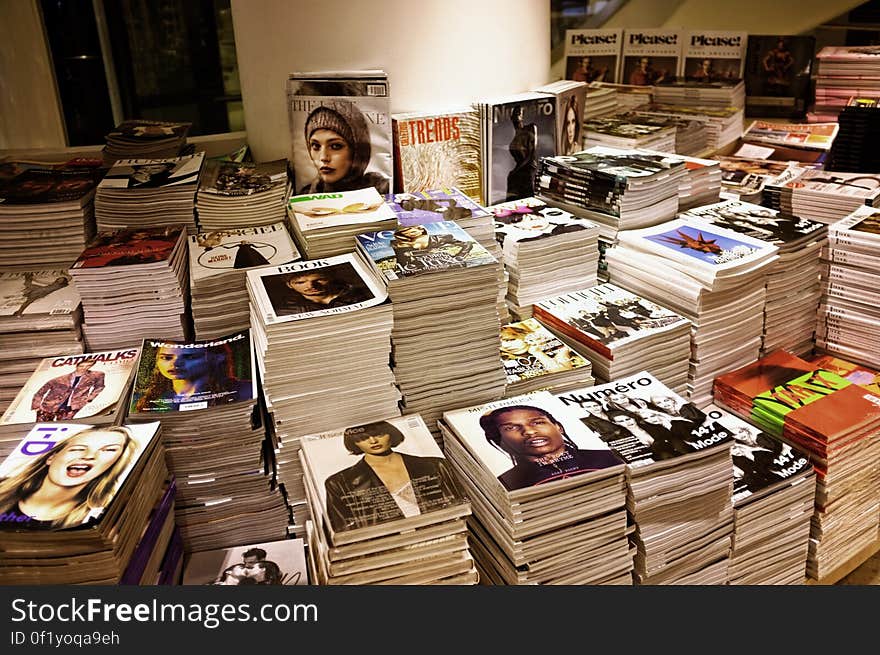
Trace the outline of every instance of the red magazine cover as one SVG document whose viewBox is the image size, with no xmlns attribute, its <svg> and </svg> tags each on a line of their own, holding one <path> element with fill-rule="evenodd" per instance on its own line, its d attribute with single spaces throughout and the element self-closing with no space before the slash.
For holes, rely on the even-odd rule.
<svg viewBox="0 0 880 655">
<path fill-rule="evenodd" d="M 126 229 L 114 232 L 100 232 L 86 248 L 73 265 L 72 269 L 145 264 L 170 260 L 171 255 L 185 230 L 183 225 L 152 228 Z"/>
</svg>

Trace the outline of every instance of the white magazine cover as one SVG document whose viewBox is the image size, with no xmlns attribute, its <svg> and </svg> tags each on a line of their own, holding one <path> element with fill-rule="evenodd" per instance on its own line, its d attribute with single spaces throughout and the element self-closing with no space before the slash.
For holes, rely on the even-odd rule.
<svg viewBox="0 0 880 655">
<path fill-rule="evenodd" d="M 429 522 L 432 513 L 464 505 L 465 501 L 449 464 L 421 417 L 417 414 L 388 419 L 303 437 L 301 442 L 302 456 L 317 491 L 317 502 L 333 533 L 343 533 L 422 516 Z M 408 478 L 410 484 L 390 490 L 376 471 L 377 466 L 401 479 Z"/>
<path fill-rule="evenodd" d="M 617 77 L 623 34 L 622 29 L 582 29 L 578 30 L 566 30 L 565 41 L 565 79 L 589 83 L 595 82 L 613 83 L 618 81 Z"/>
<path fill-rule="evenodd" d="M 723 80 L 737 80 L 743 77 L 748 36 L 747 32 L 731 31 L 702 30 L 686 32 L 682 52 L 679 76 L 689 80 L 708 82 Z"/>
<path fill-rule="evenodd" d="M 287 264 L 281 266 L 255 269 L 248 271 L 248 286 L 254 308 L 266 325 L 350 312 L 381 304 L 387 299 L 387 291 L 384 283 L 354 252 L 337 256 Z"/>
<path fill-rule="evenodd" d="M 868 244 L 880 244 L 880 208 L 876 208 L 865 205 L 859 207 L 853 212 L 829 227 L 829 236 L 833 236 L 834 241 L 838 243 L 854 242 Z"/>
<path fill-rule="evenodd" d="M 128 348 L 120 350 L 45 358 L 38 365 L 0 419 L 0 425 L 40 422 L 66 421 L 114 414 L 121 397 L 127 394 L 131 377 L 139 356 L 140 348 Z"/>
<path fill-rule="evenodd" d="M 288 201 L 288 213 L 298 226 L 300 232 L 306 234 L 312 231 L 344 225 L 363 224 L 366 231 L 371 223 L 396 220 L 396 216 L 393 210 L 385 201 L 383 196 L 373 187 L 332 193 L 305 194 L 292 196 Z"/>
<path fill-rule="evenodd" d="M 278 265 L 298 260 L 301 256 L 283 221 L 271 225 L 239 228 L 226 228 L 188 236 L 191 280 L 197 281 L 238 270 L 263 266 Z"/>
<path fill-rule="evenodd" d="M 444 412 L 443 421 L 451 428 L 474 458 L 510 492 L 619 466 L 622 462 L 601 439 L 597 433 L 589 429 L 559 400 L 548 391 L 540 391 L 472 407 Z"/>
<path fill-rule="evenodd" d="M 692 208 L 678 216 L 694 224 L 710 224 L 777 245 L 803 240 L 811 235 L 817 238 L 823 238 L 826 230 L 825 224 L 778 211 L 759 205 L 739 200 L 726 200 L 719 202 Z"/>
<path fill-rule="evenodd" d="M 34 425 L 13 451 L 0 465 L 0 530 L 57 530 L 80 527 L 100 520 L 142 455 L 156 436 L 160 422 L 118 426 L 95 426 L 77 423 L 39 423 Z M 48 502 L 34 503 L 34 495 L 45 487 L 62 486 L 68 491 L 79 489 L 73 503 L 65 503 L 63 507 Z M 24 481 L 41 480 L 36 489 Z"/>
<path fill-rule="evenodd" d="M 809 168 L 801 170 L 793 169 L 800 173 L 796 178 L 785 180 L 780 179 L 773 182 L 774 186 L 781 186 L 792 193 L 794 197 L 801 195 L 845 196 L 863 199 L 866 204 L 872 204 L 880 198 L 880 174 L 867 173 L 835 172 Z"/>
<path fill-rule="evenodd" d="M 603 384 L 557 394 L 557 398 L 631 466 L 636 467 L 676 458 L 731 442 L 731 432 L 718 424 L 702 410 L 674 392 L 648 372 L 642 372 Z"/>
<path fill-rule="evenodd" d="M 71 314 L 80 304 L 80 296 L 68 272 L 63 270 L 41 270 L 24 272 L 8 272 L 0 273 L 0 318 L 46 314 L 51 315 Z"/>
<path fill-rule="evenodd" d="M 598 226 L 594 222 L 574 216 L 569 212 L 549 205 L 542 200 L 534 197 L 526 198 L 497 204 L 486 208 L 494 214 L 496 240 L 501 244 L 505 258 L 515 257 L 520 242 L 537 240 L 561 234 L 591 230 L 598 234 Z"/>
<path fill-rule="evenodd" d="M 98 189 L 152 189 L 191 184 L 195 184 L 198 180 L 205 155 L 204 151 L 193 154 L 174 158 L 154 159 L 128 159 L 118 160 L 99 184 Z"/>
<path fill-rule="evenodd" d="M 674 79 L 678 73 L 680 56 L 685 33 L 675 29 L 658 28 L 656 29 L 627 29 L 624 33 L 620 83 L 638 86 L 650 86 Z"/>
<path fill-rule="evenodd" d="M 291 539 L 196 552 L 190 555 L 183 573 L 183 585 L 210 585 L 233 586 L 264 585 L 283 585 L 292 586 L 309 584 L 303 538 Z"/>
</svg>

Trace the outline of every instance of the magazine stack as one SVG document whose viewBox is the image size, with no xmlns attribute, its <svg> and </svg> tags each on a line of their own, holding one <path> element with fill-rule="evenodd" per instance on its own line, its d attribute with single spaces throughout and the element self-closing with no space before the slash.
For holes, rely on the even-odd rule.
<svg viewBox="0 0 880 655">
<path fill-rule="evenodd" d="M 478 583 L 478 576 L 470 550 L 465 519 L 471 514 L 470 504 L 463 494 L 448 459 L 444 456 L 421 417 L 416 414 L 342 428 L 304 437 L 300 453 L 308 501 L 313 519 L 307 525 L 310 563 L 316 585 L 470 585 Z"/>
<path fill-rule="evenodd" d="M 118 584 L 122 577 L 149 522 L 151 512 L 161 499 L 168 475 L 159 436 L 159 422 L 119 426 L 95 426 L 79 423 L 50 422 L 37 424 L 21 433 L 19 445 L 0 464 L 0 503 L 4 509 L 0 517 L 2 552 L 0 559 L 0 585 L 21 585 Z M 68 494 L 77 491 L 69 500 L 59 500 L 56 488 L 60 484 Z"/>
<path fill-rule="evenodd" d="M 627 464 L 627 505 L 635 530 L 631 537 L 635 549 L 634 570 L 636 584 L 726 584 L 733 512 L 732 503 L 733 471 L 730 452 L 731 438 L 729 432 L 711 420 L 695 405 L 686 401 L 645 371 L 604 384 L 560 394 L 556 397 Z"/>
<path fill-rule="evenodd" d="M 765 185 L 799 164 L 795 162 L 739 157 L 728 157 L 720 156 L 715 158 L 719 162 L 722 174 L 722 195 L 725 199 L 736 200 L 757 204 L 763 204 L 763 193 Z M 792 177 L 797 174 L 793 172 Z"/>
<path fill-rule="evenodd" d="M 169 158 L 185 154 L 187 135 L 192 125 L 188 122 L 177 122 L 155 121 L 138 119 L 123 121 L 105 136 L 106 144 L 102 152 L 105 165 L 111 166 L 121 159 L 148 158 Z"/>
<path fill-rule="evenodd" d="M 591 120 L 584 122 L 584 147 L 588 148 L 597 145 L 603 145 L 625 149 L 640 148 L 649 148 L 666 152 L 675 152 L 676 144 L 677 126 L 669 122 L 659 125 L 657 120 L 652 122 L 641 121 L 636 117 L 622 117 L 618 115 L 613 115 Z"/>
<path fill-rule="evenodd" d="M 744 110 L 746 102 L 745 82 L 741 79 L 702 81 L 679 78 L 670 78 L 655 85 L 653 89 L 653 98 L 655 103 L 691 107 L 701 107 L 719 109 L 730 107 Z"/>
<path fill-rule="evenodd" d="M 211 341 L 182 342 L 163 339 L 144 339 L 129 409 L 129 418 L 159 420 L 162 424 L 162 439 L 169 468 L 177 480 L 175 507 L 177 522 L 188 551 L 225 547 L 246 541 L 280 538 L 285 535 L 288 521 L 286 508 L 280 492 L 270 489 L 270 479 L 264 472 L 261 459 L 265 430 L 254 416 L 257 400 L 250 332 L 246 330 Z"/>
<path fill-rule="evenodd" d="M 684 317 L 611 283 L 599 285 L 550 298 L 535 304 L 535 317 L 563 340 L 591 361 L 596 379 L 606 382 L 628 376 L 649 366 L 658 378 L 681 394 L 685 391 L 688 380 L 688 361 L 691 345 L 691 322 Z"/>
<path fill-rule="evenodd" d="M 642 150 L 645 155 L 652 155 L 670 160 L 681 159 L 687 172 L 687 179 L 679 187 L 679 211 L 683 211 L 689 208 L 716 202 L 720 199 L 722 184 L 722 172 L 718 161 L 711 159 L 703 159 L 679 154 L 675 156 L 671 156 L 665 153 L 648 150 Z"/>
<path fill-rule="evenodd" d="M 198 231 L 195 214 L 195 201 L 200 173 L 204 160 L 204 152 L 191 155 L 164 159 L 125 159 L 117 161 L 99 184 L 95 200 L 95 211 L 98 231 L 129 228 L 133 229 L 184 224 L 190 234 Z"/>
<path fill-rule="evenodd" d="M 499 269 L 503 266 L 453 220 L 401 227 L 395 232 L 373 232 L 357 236 L 359 250 L 386 281 L 393 311 L 392 360 L 394 376 L 403 397 L 403 414 L 419 413 L 433 432 L 443 412 L 472 398 L 485 402 L 502 397 L 505 387 L 505 374 L 499 358 L 500 321 L 497 308 Z"/>
<path fill-rule="evenodd" d="M 733 438 L 731 449 L 734 469 L 733 503 L 734 507 L 734 532 L 728 572 L 729 585 L 801 585 L 804 581 L 816 487 L 816 476 L 807 454 L 714 405 L 710 405 L 703 409 L 709 417 L 730 432 Z"/>
<path fill-rule="evenodd" d="M 589 386 L 594 383 L 590 361 L 566 345 L 533 317 L 525 320 L 505 325 L 501 327 L 501 358 L 507 378 L 505 396 L 515 396 L 543 389 L 557 393 L 573 388 Z"/>
<path fill-rule="evenodd" d="M 880 134 L 880 97 L 867 99 L 855 97 L 850 99 L 838 117 L 839 131 L 830 150 L 828 168 L 833 170 L 853 172 L 870 173 L 880 170 L 880 154 L 872 144 L 876 143 Z M 876 84 L 880 93 L 880 64 L 878 67 Z"/>
<path fill-rule="evenodd" d="M 678 210 L 679 188 L 687 178 L 683 161 L 672 157 L 664 159 L 627 150 L 598 146 L 568 157 L 550 157 L 541 159 L 538 196 L 549 203 L 567 210 L 577 216 L 598 222 L 604 238 L 617 231 L 652 225 L 672 218 Z"/>
<path fill-rule="evenodd" d="M 67 270 L 33 270 L 20 272 L 0 272 L 0 408 L 5 409 L 33 372 L 48 351 L 63 356 L 83 353 L 81 326 L 82 316 L 80 297 Z"/>
<path fill-rule="evenodd" d="M 196 202 L 199 228 L 203 231 L 219 230 L 242 227 L 255 227 L 273 224 L 284 220 L 286 213 L 285 204 L 290 192 L 286 159 L 262 163 L 253 163 L 206 160 L 198 187 Z"/>
<path fill-rule="evenodd" d="M 602 440 L 547 390 L 445 413 L 441 423 L 445 452 L 472 503 L 473 515 L 469 521 L 471 547 L 483 583 L 507 585 L 553 584 L 560 585 L 632 585 L 633 553 L 629 548 L 625 496 L 624 464 Z"/>
<path fill-rule="evenodd" d="M 176 481 L 172 477 L 166 484 L 159 500 L 152 510 L 146 526 L 123 574 L 119 581 L 119 585 L 171 585 L 179 583 L 179 568 L 183 559 L 183 550 L 179 531 L 175 524 L 174 502 L 176 487 Z"/>
<path fill-rule="evenodd" d="M 862 206 L 880 207 L 880 175 L 837 172 L 808 168 L 803 169 L 792 169 L 790 173 L 799 172 L 796 177 L 783 175 L 765 186 L 764 195 L 764 204 L 775 209 L 828 224 L 835 223 Z"/>
<path fill-rule="evenodd" d="M 658 103 L 651 105 L 648 109 L 652 114 L 697 120 L 703 122 L 706 126 L 708 134 L 707 148 L 713 153 L 724 149 L 736 142 L 742 136 L 744 115 L 742 108 L 730 107 L 696 107 Z"/>
<path fill-rule="evenodd" d="M 27 168 L 8 181 L 0 183 L 0 267 L 6 270 L 35 270 L 43 268 L 66 268 L 76 257 L 95 232 L 94 202 L 95 190 L 103 171 L 95 168 L 65 167 L 59 168 Z"/>
<path fill-rule="evenodd" d="M 305 551 L 305 541 L 299 537 L 262 543 L 253 543 L 226 548 L 203 551 L 192 553 L 187 556 L 182 578 L 182 585 L 212 585 L 233 586 L 256 585 L 284 585 L 288 586 L 309 585 L 309 579 Z"/>
<path fill-rule="evenodd" d="M 189 268 L 193 322 L 196 336 L 200 339 L 209 339 L 250 327 L 250 309 L 246 289 L 247 269 L 263 266 L 278 265 L 299 260 L 300 255 L 283 221 L 263 226 L 220 229 L 188 236 Z"/>
<path fill-rule="evenodd" d="M 817 74 L 815 88 L 815 104 L 812 111 L 824 120 L 834 120 L 853 97 L 875 100 L 880 99 L 880 54 L 875 46 L 825 46 L 816 54 L 817 64 Z"/>
<path fill-rule="evenodd" d="M 812 524 L 807 569 L 808 578 L 822 581 L 876 541 L 880 506 L 876 492 L 880 479 L 880 398 L 867 386 L 862 386 L 831 370 L 827 364 L 810 363 L 780 349 L 749 365 L 721 376 L 715 382 L 716 403 L 808 454 L 818 476 L 815 509 Z"/>
<path fill-rule="evenodd" d="M 839 129 L 837 122 L 812 123 L 782 123 L 755 119 L 742 134 L 742 144 L 766 149 L 771 159 L 782 160 L 786 159 L 808 163 L 819 163 L 827 159 Z M 833 170 L 826 164 L 825 168 Z"/>
<path fill-rule="evenodd" d="M 396 216 L 391 208 L 375 188 L 368 188 L 331 194 L 309 194 L 290 197 L 288 201 L 287 212 L 298 242 L 306 259 L 318 259 L 353 252 L 356 246 L 355 236 L 367 230 L 393 230 L 396 225 Z"/>
<path fill-rule="evenodd" d="M 591 221 L 579 218 L 564 210 L 554 207 L 535 197 L 493 205 L 489 209 L 495 218 L 495 237 L 501 247 L 501 254 L 509 279 L 506 297 L 511 314 L 520 320 L 531 317 L 533 303 L 561 292 L 578 289 L 596 283 L 599 257 L 598 242 L 599 227 Z"/>
<path fill-rule="evenodd" d="M 606 252 L 612 282 L 681 314 L 692 321 L 690 370 L 686 397 L 698 407 L 711 401 L 713 379 L 721 373 L 755 360 L 760 352 L 763 323 L 766 275 L 777 259 L 777 247 L 730 230 L 713 226 L 694 227 L 679 218 L 655 227 L 618 233 L 619 244 Z"/>
<path fill-rule="evenodd" d="M 761 206 L 735 200 L 727 200 L 715 204 L 694 208 L 679 216 L 694 226 L 711 224 L 751 237 L 778 247 L 779 260 L 768 270 L 767 279 L 762 346 L 762 355 L 780 347 L 796 354 L 808 353 L 812 350 L 816 316 L 820 295 L 821 248 L 826 242 L 827 226 L 821 223 L 775 211 Z"/>
<path fill-rule="evenodd" d="M 644 110 L 640 110 L 617 115 L 617 117 L 639 124 L 673 126 L 676 131 L 674 149 L 664 151 L 686 156 L 705 156 L 709 155 L 708 142 L 708 128 L 704 122 L 690 118 L 656 115 Z M 654 150 L 661 150 L 659 147 Z"/>
<path fill-rule="evenodd" d="M 653 87 L 628 84 L 615 84 L 607 82 L 593 82 L 591 86 L 597 85 L 601 88 L 610 88 L 614 90 L 616 94 L 616 99 L 615 112 L 626 112 L 647 107 L 653 102 Z"/>
<path fill-rule="evenodd" d="M 327 431 L 341 424 L 353 425 L 399 414 L 399 395 L 389 364 L 391 347 L 392 313 L 383 281 L 354 253 L 328 258 L 249 270 L 247 283 L 257 363 L 268 410 L 272 415 L 279 480 L 284 483 L 291 505 L 305 500 L 301 470 L 297 456 L 300 436 Z"/>
<path fill-rule="evenodd" d="M 845 218 L 829 227 L 827 248 L 824 253 L 823 294 L 816 333 L 816 345 L 822 350 L 875 367 L 880 367 L 880 276 L 880 255 L 877 250 L 880 239 L 880 209 L 861 207 Z"/>
<path fill-rule="evenodd" d="M 612 86 L 606 86 L 596 82 L 591 82 L 588 86 L 585 100 L 584 113 L 584 122 L 600 118 L 616 113 L 618 110 L 618 91 Z"/>
<path fill-rule="evenodd" d="M 189 331 L 187 314 L 188 288 L 186 229 L 181 225 L 164 227 L 100 232 L 75 261 L 69 272 L 81 297 L 84 316 L 83 332 L 89 348 L 93 350 L 118 348 L 137 345 L 149 334 L 167 334 L 169 339 L 185 339 Z"/>
<path fill-rule="evenodd" d="M 33 424 L 57 421 L 68 422 L 84 422 L 96 424 L 119 424 L 124 418 L 133 375 L 139 352 L 137 347 L 123 350 L 46 358 L 38 363 L 0 418 L 0 460 L 9 455 L 24 431 Z"/>
</svg>

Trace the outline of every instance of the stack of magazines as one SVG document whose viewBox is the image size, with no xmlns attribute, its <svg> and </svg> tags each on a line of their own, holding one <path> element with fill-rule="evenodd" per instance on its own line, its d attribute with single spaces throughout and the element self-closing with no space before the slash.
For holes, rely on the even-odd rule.
<svg viewBox="0 0 880 655">
<path fill-rule="evenodd" d="M 233 545 L 249 540 L 261 540 L 284 537 L 289 521 L 281 493 L 273 489 L 260 461 L 266 432 L 254 417 L 257 400 L 250 332 L 246 330 L 210 341 L 183 342 L 161 339 L 144 339 L 129 409 L 131 419 L 161 420 L 163 442 L 169 468 L 177 480 L 176 505 L 177 521 L 187 550 L 203 550 Z"/>
<path fill-rule="evenodd" d="M 708 128 L 704 122 L 690 118 L 659 115 L 655 115 L 648 111 L 639 110 L 617 115 L 617 117 L 634 122 L 635 123 L 651 125 L 671 126 L 675 128 L 675 140 L 674 149 L 664 151 L 686 156 L 701 156 L 708 155 Z M 653 148 L 658 151 L 662 148 Z"/>
<path fill-rule="evenodd" d="M 98 231 L 126 228 L 144 228 L 182 224 L 186 226 L 189 233 L 198 232 L 195 214 L 195 198 L 204 157 L 204 152 L 191 155 L 165 159 L 124 159 L 116 162 L 98 186 L 95 202 L 95 211 Z"/>
<path fill-rule="evenodd" d="M 301 537 L 261 543 L 250 543 L 233 547 L 196 552 L 188 555 L 183 571 L 182 585 L 211 585 L 232 586 L 257 585 L 279 585 L 294 586 L 310 584 L 305 552 L 305 542 Z"/>
<path fill-rule="evenodd" d="M 83 353 L 81 326 L 82 318 L 80 296 L 67 270 L 33 270 L 21 272 L 0 272 L 0 408 L 5 409 L 46 354 L 73 355 Z"/>
<path fill-rule="evenodd" d="M 828 46 L 823 48 L 816 54 L 817 70 L 814 112 L 833 121 L 848 103 L 851 96 L 872 100 L 880 100 L 880 54 L 875 46 L 864 46 Z"/>
<path fill-rule="evenodd" d="M 247 282 L 257 362 L 268 409 L 273 419 L 279 479 L 285 484 L 291 504 L 305 499 L 297 454 L 301 436 L 335 428 L 342 423 L 352 425 L 399 414 L 399 396 L 389 364 L 392 313 L 383 281 L 354 253 L 324 259 L 249 270 Z"/>
<path fill-rule="evenodd" d="M 83 331 L 90 349 L 108 349 L 137 345 L 148 334 L 166 334 L 169 339 L 185 339 L 188 332 L 187 304 L 188 290 L 186 231 L 182 225 L 164 227 L 100 232 L 75 261 L 70 271 L 82 300 L 85 321 Z"/>
<path fill-rule="evenodd" d="M 135 119 L 122 122 L 105 136 L 106 144 L 102 152 L 105 164 L 111 167 L 117 160 L 136 158 L 157 158 L 176 157 L 184 153 L 187 135 L 192 125 L 188 122 L 150 121 L 152 120 Z"/>
<path fill-rule="evenodd" d="M 24 430 L 32 424 L 56 421 L 102 424 L 120 424 L 125 416 L 133 374 L 139 353 L 138 347 L 121 350 L 46 358 L 38 363 L 0 419 L 0 458 L 8 456 Z"/>
<path fill-rule="evenodd" d="M 604 145 L 620 148 L 649 148 L 666 152 L 675 152 L 677 127 L 669 121 L 665 125 L 657 122 L 641 121 L 638 117 L 613 115 L 589 120 L 584 123 L 584 147 L 588 148 L 597 145 Z"/>
<path fill-rule="evenodd" d="M 550 206 L 538 198 L 531 197 L 489 207 L 495 218 L 495 236 L 501 247 L 501 253 L 505 267 L 510 274 L 506 298 L 511 313 L 515 318 L 524 319 L 532 316 L 532 305 L 540 300 L 565 291 L 571 291 L 596 283 L 599 256 L 598 245 L 598 226 L 589 220 L 581 219 L 564 210 Z"/>
<path fill-rule="evenodd" d="M 762 205 L 764 185 L 783 174 L 790 168 L 799 165 L 792 161 L 777 161 L 733 156 L 729 157 L 720 156 L 716 158 L 719 163 L 722 174 L 722 196 L 726 199 L 740 200 Z"/>
<path fill-rule="evenodd" d="M 692 321 L 691 356 L 687 396 L 699 407 L 710 402 L 713 378 L 719 374 L 757 359 L 761 344 L 767 270 L 777 261 L 777 247 L 730 230 L 711 226 L 692 226 L 680 218 L 655 227 L 618 233 L 619 245 L 605 252 L 613 282 L 681 314 Z"/>
<path fill-rule="evenodd" d="M 823 350 L 880 368 L 880 272 L 880 255 L 877 248 L 880 243 L 880 209 L 861 207 L 845 218 L 829 227 L 827 250 L 822 254 L 825 259 L 823 293 L 816 335 L 816 345 Z"/>
<path fill-rule="evenodd" d="M 880 136 L 880 97 L 872 98 L 851 97 L 838 117 L 839 131 L 830 151 L 828 168 L 833 170 L 868 173 L 880 170 L 880 155 L 874 146 Z M 876 84 L 880 93 L 880 61 L 878 61 Z"/>
<path fill-rule="evenodd" d="M 469 547 L 465 519 L 471 512 L 470 504 L 462 493 L 449 462 L 444 456 L 419 415 L 410 415 L 348 427 L 304 437 L 300 454 L 312 520 L 307 524 L 309 555 L 316 585 L 464 585 L 475 584 L 478 578 Z"/>
<path fill-rule="evenodd" d="M 596 82 L 592 82 L 588 85 L 584 108 L 584 121 L 600 118 L 618 112 L 618 94 L 616 89 L 611 86 L 604 86 Z"/>
<path fill-rule="evenodd" d="M 674 104 L 655 104 L 650 106 L 649 110 L 652 114 L 670 116 L 697 120 L 705 124 L 708 134 L 707 146 L 710 152 L 715 152 L 721 150 L 734 143 L 741 137 L 743 130 L 744 111 L 742 107 L 705 107 Z"/>
<path fill-rule="evenodd" d="M 211 231 L 189 236 L 189 269 L 193 319 L 196 337 L 203 339 L 211 338 L 250 327 L 250 312 L 246 289 L 246 274 L 248 269 L 297 261 L 300 255 L 288 232 L 284 221 L 257 227 L 231 228 Z"/>
<path fill-rule="evenodd" d="M 627 464 L 627 507 L 635 527 L 632 539 L 635 550 L 635 580 L 639 584 L 726 584 L 733 512 L 732 505 L 733 470 L 730 451 L 731 435 L 726 429 L 708 418 L 697 406 L 686 401 L 644 370 L 633 375 L 598 386 L 567 392 L 556 396 L 566 405 Z"/>
<path fill-rule="evenodd" d="M 728 200 L 706 206 L 694 208 L 679 216 L 694 226 L 710 224 L 752 237 L 778 247 L 779 258 L 767 275 L 762 355 L 781 347 L 797 354 L 812 351 L 816 315 L 820 294 L 820 253 L 826 237 L 827 228 L 824 224 L 779 212 L 757 205 L 735 200 Z"/>
<path fill-rule="evenodd" d="M 690 353 L 691 324 L 689 320 L 636 294 L 610 283 L 603 284 L 553 297 L 536 304 L 535 316 L 568 344 L 575 348 L 592 362 L 595 377 L 604 382 L 624 377 L 648 367 L 664 383 L 681 394 L 685 391 L 688 379 L 688 360 Z"/>
<path fill-rule="evenodd" d="M 94 201 L 95 189 L 104 171 L 91 167 L 65 167 L 30 167 L 7 181 L 0 183 L 0 267 L 5 269 L 32 270 L 43 268 L 68 267 L 95 232 Z"/>
<path fill-rule="evenodd" d="M 178 584 L 179 578 L 178 571 L 183 559 L 183 544 L 175 522 L 174 503 L 176 484 L 172 477 L 165 486 L 159 501 L 152 510 L 146 527 L 141 536 L 137 546 L 119 582 L 120 585 L 163 585 Z"/>
<path fill-rule="evenodd" d="M 835 223 L 862 206 L 880 207 L 880 175 L 838 172 L 808 168 L 793 168 L 765 185 L 763 204 L 781 211 L 828 224 Z"/>
<path fill-rule="evenodd" d="M 880 482 L 880 397 L 868 386 L 862 386 L 835 372 L 837 368 L 826 364 L 810 363 L 780 349 L 754 363 L 719 377 L 715 383 L 715 402 L 808 454 L 818 475 L 815 513 L 812 523 L 807 570 L 808 578 L 824 580 L 876 541 L 880 506 L 876 491 Z"/>
<path fill-rule="evenodd" d="M 159 422 L 132 425 L 107 426 L 53 422 L 38 424 L 20 436 L 21 441 L 10 455 L 0 463 L 0 503 L 4 509 L 0 519 L 3 555 L 0 559 L 0 585 L 18 585 L 119 584 L 149 521 L 151 512 L 162 496 L 168 475 L 159 436 Z M 59 500 L 57 486 L 63 487 L 69 500 Z"/>
<path fill-rule="evenodd" d="M 644 149 L 643 154 L 661 156 L 670 160 L 679 159 L 683 160 L 688 177 L 679 185 L 679 211 L 683 211 L 689 208 L 719 201 L 722 185 L 722 172 L 718 161 L 714 159 L 703 159 L 682 154 L 671 156 L 664 153 Z"/>
<path fill-rule="evenodd" d="M 354 236 L 368 230 L 393 230 L 397 223 L 395 214 L 374 186 L 362 189 L 330 194 L 310 194 L 294 196 L 288 200 L 287 212 L 297 240 L 305 257 L 309 259 L 318 259 L 353 252 L 356 246 Z"/>
<path fill-rule="evenodd" d="M 655 85 L 653 89 L 653 98 L 655 103 L 693 107 L 721 108 L 732 107 L 740 109 L 745 109 L 746 94 L 745 84 L 742 79 L 704 81 L 680 78 L 670 78 Z"/>
<path fill-rule="evenodd" d="M 445 412 L 441 426 L 446 454 L 472 503 L 473 516 L 470 522 L 471 546 L 483 583 L 516 585 L 533 584 L 584 585 L 603 584 L 632 585 L 633 554 L 629 548 L 625 496 L 624 464 L 599 437 L 576 418 L 558 399 L 545 390 L 496 402 Z"/>
<path fill-rule="evenodd" d="M 501 357 L 507 378 L 505 396 L 513 396 L 544 389 L 554 392 L 560 392 L 568 389 L 592 385 L 595 381 L 591 374 L 592 368 L 590 361 L 566 345 L 535 319 L 529 319 L 505 325 L 501 327 Z"/>
<path fill-rule="evenodd" d="M 837 122 L 813 123 L 792 123 L 788 124 L 759 120 L 755 120 L 747 127 L 742 136 L 742 143 L 749 145 L 755 145 L 768 149 L 773 159 L 789 159 L 809 163 L 820 162 L 827 158 L 827 154 L 831 149 L 839 128 Z"/>
<path fill-rule="evenodd" d="M 728 576 L 730 585 L 801 585 L 804 581 L 816 487 L 816 476 L 807 454 L 714 405 L 703 408 L 708 416 L 729 431 L 733 438 L 731 449 L 734 469 L 734 529 Z"/>
<path fill-rule="evenodd" d="M 250 227 L 263 226 L 285 220 L 285 205 L 290 189 L 285 159 L 262 163 L 250 163 L 209 160 L 205 162 L 197 193 L 196 204 L 199 228 L 204 231 L 226 229 L 246 226 Z"/>
<path fill-rule="evenodd" d="M 403 413 L 420 413 L 432 432 L 443 412 L 472 398 L 483 402 L 502 397 L 505 386 L 505 375 L 499 359 L 500 319 L 496 308 L 500 263 L 454 221 L 441 221 L 399 228 L 396 232 L 373 232 L 357 236 L 359 250 L 386 281 L 393 308 L 393 372 L 403 396 Z"/>
</svg>

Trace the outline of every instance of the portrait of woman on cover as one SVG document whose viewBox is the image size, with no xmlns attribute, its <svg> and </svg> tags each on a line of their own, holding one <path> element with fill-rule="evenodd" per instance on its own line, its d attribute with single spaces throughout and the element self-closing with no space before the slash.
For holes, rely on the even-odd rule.
<svg viewBox="0 0 880 655">
<path fill-rule="evenodd" d="M 116 493 L 120 475 L 130 466 L 138 447 L 129 430 L 124 425 L 88 428 L 58 443 L 52 448 L 27 460 L 17 471 L 0 481 L 0 514 L 5 518 L 1 526 L 14 519 L 14 527 L 53 529 L 69 528 L 81 525 L 106 507 Z M 22 515 L 30 518 L 22 521 L 16 520 Z"/>
<path fill-rule="evenodd" d="M 345 429 L 343 438 L 345 447 L 351 455 L 360 455 L 360 459 L 353 465 L 329 476 L 325 481 L 325 487 L 328 518 L 334 532 L 360 528 L 420 514 L 442 508 L 458 501 L 462 497 L 451 472 L 444 458 L 411 455 L 393 450 L 405 440 L 404 433 L 386 420 Z"/>
</svg>

